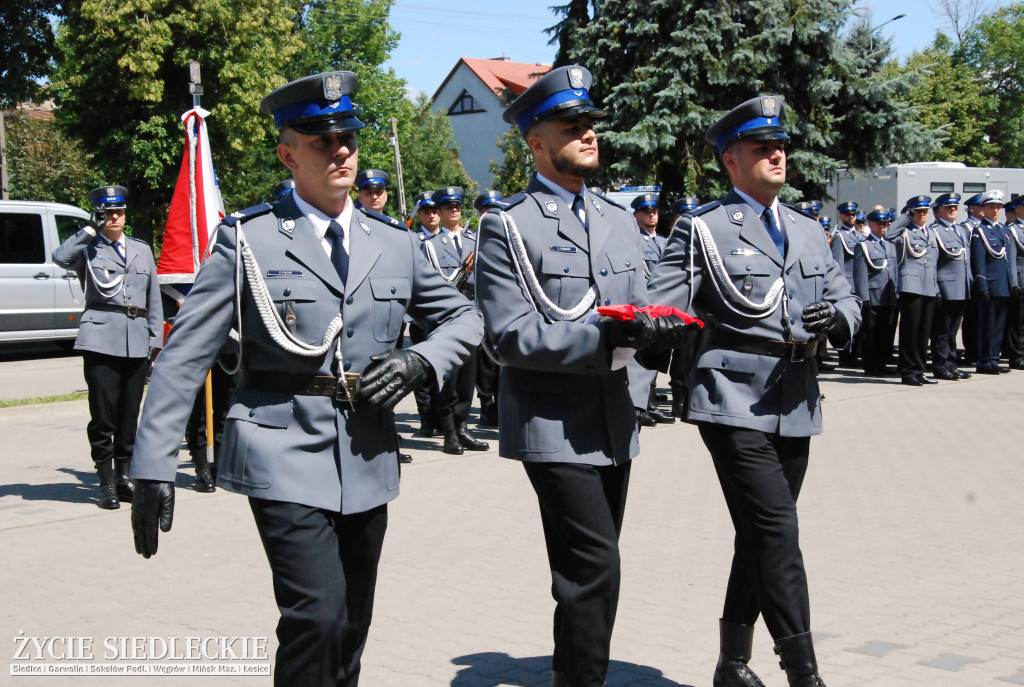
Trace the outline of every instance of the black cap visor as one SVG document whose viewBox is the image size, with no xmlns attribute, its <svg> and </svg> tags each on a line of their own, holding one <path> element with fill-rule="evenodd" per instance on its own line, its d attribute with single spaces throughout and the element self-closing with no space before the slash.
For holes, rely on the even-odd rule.
<svg viewBox="0 0 1024 687">
<path fill-rule="evenodd" d="M 355 115 L 353 111 L 340 113 L 297 118 L 286 123 L 285 127 L 305 135 L 318 135 L 340 133 L 359 130 L 366 126 Z"/>
</svg>

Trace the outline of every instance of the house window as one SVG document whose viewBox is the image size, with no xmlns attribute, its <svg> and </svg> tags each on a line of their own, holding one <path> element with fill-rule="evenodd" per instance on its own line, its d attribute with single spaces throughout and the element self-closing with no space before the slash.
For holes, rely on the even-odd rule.
<svg viewBox="0 0 1024 687">
<path fill-rule="evenodd" d="M 980 193 L 986 191 L 986 184 L 983 182 L 965 182 L 963 185 L 963 193 Z"/>
<path fill-rule="evenodd" d="M 485 110 L 477 105 L 472 95 L 465 90 L 463 90 L 453 103 L 448 112 L 449 116 L 472 113 L 485 112 Z"/>
<path fill-rule="evenodd" d="M 953 182 L 931 182 L 930 188 L 930 192 L 935 193 L 950 193 L 955 190 L 955 186 Z"/>
</svg>

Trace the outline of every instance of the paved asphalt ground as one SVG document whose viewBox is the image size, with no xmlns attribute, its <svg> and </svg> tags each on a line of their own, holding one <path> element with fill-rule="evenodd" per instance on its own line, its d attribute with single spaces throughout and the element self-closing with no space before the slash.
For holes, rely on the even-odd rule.
<svg viewBox="0 0 1024 687">
<path fill-rule="evenodd" d="M 1024 371 L 916 389 L 842 372 L 823 375 L 825 434 L 812 440 L 811 464 L 800 503 L 802 541 L 811 587 L 814 632 L 822 675 L 831 687 L 975 686 L 1024 685 L 1024 454 Z M 87 637 L 101 656 L 107 637 L 187 638 L 266 637 L 272 665 L 276 611 L 269 572 L 245 499 L 222 491 L 204 495 L 191 490 L 191 473 L 184 461 L 179 471 L 176 518 L 156 557 L 144 561 L 132 548 L 128 509 L 99 511 L 84 429 L 88 416 L 86 401 L 0 409 L 3 455 L 0 466 L 0 647 L 0 685 L 272 685 L 266 676 L 176 677 L 10 676 L 20 637 Z M 415 463 L 403 467 L 402 496 L 390 506 L 390 524 L 380 571 L 374 620 L 363 663 L 362 685 L 392 687 L 452 685 L 456 687 L 543 686 L 549 685 L 552 598 L 536 501 L 520 465 L 496 456 L 497 432 L 483 432 L 495 450 L 452 458 L 441 453 L 439 440 L 415 438 L 414 405 L 407 399 L 400 407 L 400 427 Z M 622 541 L 623 585 L 612 649 L 609 686 L 709 687 L 717 654 L 717 622 L 730 558 L 732 531 L 710 460 L 693 426 L 678 424 L 643 430 L 641 454 L 634 465 Z M 79 358 L 55 352 L 48 357 L 8 354 L 0 364 L 0 399 L 83 390 Z M 757 627 L 752 665 L 769 687 L 785 685 L 763 625 Z"/>
</svg>

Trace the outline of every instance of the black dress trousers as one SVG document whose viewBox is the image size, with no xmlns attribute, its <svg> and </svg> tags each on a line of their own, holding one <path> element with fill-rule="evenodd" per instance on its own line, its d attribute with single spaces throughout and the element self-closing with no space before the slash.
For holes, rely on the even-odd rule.
<svg viewBox="0 0 1024 687">
<path fill-rule="evenodd" d="M 1009 299 L 1003 344 L 1003 354 L 1014 368 L 1024 366 L 1024 297 L 1017 295 L 1012 295 Z"/>
<path fill-rule="evenodd" d="M 810 631 L 809 599 L 806 576 L 799 544 L 796 502 L 807 467 L 810 437 L 784 437 L 755 430 L 702 422 L 698 426 L 703 441 L 710 451 L 736 532 L 732 565 L 724 603 L 723 620 L 751 626 L 761 614 L 772 637 L 777 639 Z"/>
<path fill-rule="evenodd" d="M 279 643 L 274 670 L 275 687 L 356 687 L 359 678 L 360 660 L 370 627 L 378 565 L 387 524 L 387 504 L 362 513 L 348 515 L 293 503 L 272 501 L 250 497 L 250 505 L 271 568 L 275 596 L 281 616 L 277 629 Z"/>
<path fill-rule="evenodd" d="M 552 593 L 555 600 L 553 670 L 564 674 L 570 687 L 599 687 L 605 683 L 609 660 L 611 636 L 615 618 L 620 586 L 620 563 L 618 543 L 626 500 L 631 462 L 618 466 L 599 466 L 563 463 L 523 463 L 538 498 L 552 578 Z"/>
<path fill-rule="evenodd" d="M 967 304 L 967 300 L 952 300 L 943 299 L 936 305 L 931 340 L 932 369 L 934 373 L 953 372 L 957 370 L 957 334 L 961 326 Z"/>
<path fill-rule="evenodd" d="M 91 418 L 87 426 L 87 436 L 90 442 L 92 459 L 97 463 L 112 459 L 119 461 L 130 460 L 133 453 L 140 409 L 149 365 L 148 358 L 133 358 L 108 355 L 91 351 L 83 351 L 83 373 L 89 392 L 88 398 Z"/>
<path fill-rule="evenodd" d="M 909 379 L 924 375 L 926 369 L 928 340 L 931 333 L 935 298 L 907 292 L 902 292 L 899 297 L 900 320 L 899 325 L 899 371 L 903 379 Z"/>
</svg>

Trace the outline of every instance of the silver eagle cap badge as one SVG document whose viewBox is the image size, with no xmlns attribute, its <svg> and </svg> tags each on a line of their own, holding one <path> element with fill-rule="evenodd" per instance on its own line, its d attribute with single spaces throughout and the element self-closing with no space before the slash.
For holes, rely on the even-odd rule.
<svg viewBox="0 0 1024 687">
<path fill-rule="evenodd" d="M 573 67 L 569 69 L 568 73 L 571 89 L 580 89 L 584 88 L 583 73 L 582 69 L 578 67 Z"/>
<path fill-rule="evenodd" d="M 339 100 L 342 96 L 342 78 L 336 74 L 325 75 L 323 82 L 323 90 L 325 99 L 332 101 Z"/>
</svg>

